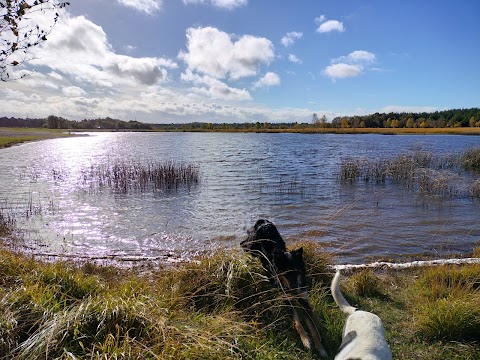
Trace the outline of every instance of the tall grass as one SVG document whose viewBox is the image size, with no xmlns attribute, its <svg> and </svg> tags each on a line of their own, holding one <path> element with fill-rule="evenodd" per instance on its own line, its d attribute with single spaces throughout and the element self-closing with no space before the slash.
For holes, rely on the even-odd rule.
<svg viewBox="0 0 480 360">
<path fill-rule="evenodd" d="M 143 163 L 139 161 L 117 161 L 112 163 L 93 165 L 88 169 L 82 171 L 83 182 L 95 190 L 106 188 L 119 193 L 154 191 L 162 190 L 173 191 L 183 188 L 190 188 L 198 184 L 201 178 L 198 166 L 192 164 L 178 163 L 174 161 L 154 162 Z"/>
<path fill-rule="evenodd" d="M 341 160 L 340 179 L 341 183 L 352 183 L 360 180 L 365 182 L 384 183 L 388 182 L 402 186 L 406 189 L 426 195 L 435 195 L 443 197 L 469 196 L 478 197 L 480 193 L 479 178 L 470 185 L 465 185 L 465 178 L 460 174 L 464 171 L 477 171 L 480 167 L 480 148 L 473 148 L 460 155 L 435 156 L 430 152 L 419 150 L 386 159 L 374 160 L 355 158 L 345 158 Z"/>
<path fill-rule="evenodd" d="M 75 358 L 187 359 L 300 358 L 310 359 L 315 356 L 303 350 L 292 326 L 289 311 L 284 305 L 285 296 L 277 289 L 271 286 L 258 263 L 246 255 L 233 252 L 220 252 L 208 258 L 201 258 L 182 267 L 172 267 L 147 275 L 133 275 L 123 270 L 88 265 L 82 268 L 68 263 L 42 264 L 7 251 L 0 251 L 0 354 L 20 359 Z"/>
<path fill-rule="evenodd" d="M 480 264 L 465 268 L 445 267 L 425 270 L 413 288 L 414 293 L 412 300 L 415 316 L 415 325 L 420 336 L 428 339 L 454 341 L 471 341 L 480 339 Z"/>
<path fill-rule="evenodd" d="M 219 251 L 184 265 L 157 269 L 147 273 L 89 264 L 61 263 L 42 263 L 0 247 L 0 358 L 9 359 L 218 359 L 317 359 L 316 354 L 305 351 L 293 327 L 285 295 L 268 281 L 258 261 L 238 251 Z M 365 270 L 345 278 L 345 295 L 360 308 L 378 313 L 383 320 L 395 358 L 415 358 L 474 359 L 478 353 L 479 305 L 480 264 L 461 267 L 441 267 L 424 270 L 397 272 Z M 302 243 L 309 281 L 309 298 L 316 315 L 323 342 L 332 359 L 341 341 L 341 333 L 345 317 L 331 299 L 328 289 L 332 277 L 331 258 L 312 243 Z"/>
</svg>

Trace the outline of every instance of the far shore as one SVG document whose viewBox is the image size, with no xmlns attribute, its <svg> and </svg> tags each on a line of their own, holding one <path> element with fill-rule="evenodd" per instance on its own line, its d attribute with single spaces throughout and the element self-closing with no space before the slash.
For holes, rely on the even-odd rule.
<svg viewBox="0 0 480 360">
<path fill-rule="evenodd" d="M 68 129 L 61 129 L 55 130 L 39 128 L 16 128 L 0 127 L 0 148 L 4 148 L 19 144 L 26 142 L 58 138 L 62 138 L 70 136 L 74 136 L 70 134 Z"/>
<path fill-rule="evenodd" d="M 189 130 L 185 132 L 212 132 L 233 133 L 292 133 L 315 134 L 368 134 L 391 135 L 480 135 L 480 128 L 476 127 L 431 128 L 326 128 L 310 127 L 312 128 L 293 129 L 270 129 L 266 128 L 230 129 L 215 130 L 201 129 Z M 0 127 L 0 148 L 8 147 L 25 142 L 74 136 L 72 133 L 95 132 L 183 132 L 182 130 L 166 130 L 162 129 L 152 130 L 126 130 L 104 129 L 56 129 L 30 128 L 18 128 Z"/>
</svg>

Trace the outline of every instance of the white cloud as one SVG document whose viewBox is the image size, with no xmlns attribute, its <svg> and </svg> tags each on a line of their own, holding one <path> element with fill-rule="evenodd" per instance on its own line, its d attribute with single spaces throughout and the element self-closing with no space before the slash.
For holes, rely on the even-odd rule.
<svg viewBox="0 0 480 360">
<path fill-rule="evenodd" d="M 281 81 L 280 77 L 276 74 L 272 72 L 267 72 L 263 77 L 253 84 L 253 88 L 255 89 L 265 87 L 277 86 L 280 85 Z"/>
<path fill-rule="evenodd" d="M 438 111 L 440 110 L 436 107 L 424 106 L 404 106 L 395 105 L 391 105 L 381 108 L 380 110 L 368 112 L 371 113 L 375 112 L 388 113 L 392 112 L 403 113 L 408 113 L 413 112 L 411 113 L 433 112 Z"/>
<path fill-rule="evenodd" d="M 231 101 L 243 101 L 252 99 L 250 94 L 247 90 L 231 87 L 218 79 L 215 78 L 208 75 L 199 75 L 194 73 L 190 70 L 187 70 L 181 74 L 181 80 L 194 84 L 195 86 L 190 89 L 193 93 L 207 96 L 214 99 L 221 99 Z"/>
<path fill-rule="evenodd" d="M 341 56 L 337 58 L 331 60 L 331 63 L 338 63 L 359 64 L 367 64 L 374 63 L 376 60 L 376 55 L 370 52 L 363 50 L 356 50 L 345 56 Z"/>
<path fill-rule="evenodd" d="M 86 95 L 86 93 L 82 88 L 75 86 L 70 86 L 68 87 L 64 87 L 62 90 L 62 92 L 65 96 L 70 97 L 78 97 Z"/>
<path fill-rule="evenodd" d="M 177 67 L 176 63 L 168 59 L 152 57 L 138 58 L 116 54 L 109 43 L 106 35 L 102 28 L 82 16 L 72 17 L 65 13 L 55 27 L 55 31 L 50 34 L 49 40 L 33 50 L 34 59 L 29 63 L 49 67 L 57 73 L 59 72 L 72 77 L 77 81 L 105 87 L 112 87 L 116 85 L 151 85 L 167 80 L 167 69 L 173 69 Z"/>
<path fill-rule="evenodd" d="M 324 22 L 318 27 L 317 32 L 322 33 L 326 33 L 334 31 L 343 32 L 345 31 L 345 29 L 342 22 L 341 22 L 337 20 L 328 20 Z"/>
<path fill-rule="evenodd" d="M 331 61 L 332 65 L 326 67 L 323 71 L 325 75 L 329 77 L 333 80 L 358 76 L 364 71 L 365 67 L 372 63 L 376 61 L 376 55 L 370 52 L 362 50 L 356 50 L 345 56 L 342 56 Z"/>
<path fill-rule="evenodd" d="M 281 43 L 286 47 L 290 46 L 294 44 L 296 40 L 302 38 L 303 34 L 302 32 L 289 32 L 281 39 Z"/>
<path fill-rule="evenodd" d="M 220 8 L 231 10 L 235 9 L 235 8 L 247 5 L 248 1 L 249 0 L 183 0 L 183 3 L 187 5 L 190 4 L 199 4 L 210 3 L 214 6 Z"/>
<path fill-rule="evenodd" d="M 185 62 L 190 70 L 196 71 L 219 79 L 227 77 L 234 80 L 244 77 L 253 76 L 257 74 L 261 65 L 264 64 L 268 65 L 274 59 L 274 54 L 273 45 L 269 39 L 247 35 L 242 36 L 235 42 L 229 34 L 212 27 L 187 28 L 187 52 L 180 51 L 178 57 Z"/>
<path fill-rule="evenodd" d="M 52 78 L 59 81 L 63 79 L 62 75 L 59 74 L 53 71 L 51 71 L 48 75 Z"/>
<path fill-rule="evenodd" d="M 370 52 L 361 50 L 356 50 L 358 51 L 354 51 L 347 56 L 348 60 L 352 62 L 374 62 L 376 59 L 376 55 Z"/>
<path fill-rule="evenodd" d="M 340 63 L 330 65 L 325 68 L 324 73 L 333 80 L 338 79 L 353 77 L 355 77 L 361 74 L 364 68 L 360 65 L 356 65 Z"/>
<path fill-rule="evenodd" d="M 289 54 L 288 56 L 288 60 L 291 62 L 301 64 L 302 62 L 297 56 L 293 54 Z"/>
<path fill-rule="evenodd" d="M 162 0 L 117 0 L 120 4 L 124 5 L 124 6 L 132 8 L 138 11 L 150 14 L 160 10 L 162 5 Z"/>
</svg>

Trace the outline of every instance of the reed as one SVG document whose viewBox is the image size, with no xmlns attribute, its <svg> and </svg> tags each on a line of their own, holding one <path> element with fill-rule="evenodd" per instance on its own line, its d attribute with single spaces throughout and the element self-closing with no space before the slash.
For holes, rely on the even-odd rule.
<svg viewBox="0 0 480 360">
<path fill-rule="evenodd" d="M 0 202 L 0 236 L 5 236 L 10 234 L 14 231 L 16 223 L 15 213 L 14 213 L 13 209 L 9 206 L 8 205 L 6 199 L 5 199 L 1 201 Z"/>
<path fill-rule="evenodd" d="M 465 179 L 461 175 L 463 171 L 476 171 L 480 163 L 480 148 L 467 150 L 464 154 L 456 155 L 435 156 L 430 152 L 419 150 L 399 155 L 389 159 L 384 158 L 376 160 L 353 158 L 342 158 L 339 178 L 342 183 L 352 183 L 358 181 L 380 183 L 392 183 L 402 186 L 406 189 L 425 195 L 431 195 L 443 197 L 474 196 L 478 198 L 479 192 L 478 180 L 469 186 L 464 183 Z"/>
<path fill-rule="evenodd" d="M 272 193 L 277 196 L 294 195 L 299 195 L 303 196 L 309 191 L 313 191 L 312 186 L 307 186 L 303 180 L 299 180 L 296 176 L 289 177 L 285 176 L 281 176 L 277 179 L 269 179 L 268 183 L 260 183 L 257 185 L 261 193 Z"/>
<path fill-rule="evenodd" d="M 199 167 L 193 164 L 179 163 L 174 161 L 154 162 L 145 163 L 138 161 L 118 161 L 111 163 L 93 165 L 88 169 L 82 171 L 83 183 L 92 189 L 99 190 L 106 188 L 119 193 L 154 191 L 176 191 L 182 188 L 189 189 L 199 183 L 201 179 Z"/>
<path fill-rule="evenodd" d="M 461 158 L 462 165 L 464 169 L 475 171 L 480 171 L 480 147 L 478 148 L 473 148 L 469 149 L 465 152 Z"/>
</svg>

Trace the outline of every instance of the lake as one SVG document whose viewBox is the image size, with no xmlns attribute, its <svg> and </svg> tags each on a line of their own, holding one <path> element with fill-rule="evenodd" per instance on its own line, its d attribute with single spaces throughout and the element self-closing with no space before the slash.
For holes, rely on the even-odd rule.
<svg viewBox="0 0 480 360">
<path fill-rule="evenodd" d="M 35 253 L 50 254 L 64 254 L 74 257 L 110 257 L 121 260 L 187 258 L 193 254 L 219 248 L 237 248 L 246 235 L 246 231 L 259 218 L 267 218 L 275 223 L 288 244 L 305 240 L 314 241 L 322 248 L 333 253 L 338 263 L 358 263 L 375 259 L 413 259 L 420 255 L 436 256 L 469 254 L 480 241 L 480 200 L 465 196 L 441 198 L 414 193 L 394 184 L 363 183 L 343 184 L 339 179 L 341 160 L 348 157 L 386 158 L 420 149 L 431 151 L 435 155 L 460 153 L 469 148 L 480 146 L 480 137 L 445 135 L 365 135 L 230 133 L 120 133 L 92 133 L 86 136 L 29 143 L 0 150 L 0 200 L 5 212 L 14 213 L 17 225 L 24 238 L 22 245 Z M 85 181 L 85 172 L 96 166 L 108 166 L 118 161 L 133 162 L 172 161 L 197 165 L 202 179 L 197 185 L 175 191 L 151 191 L 122 193 L 101 189 L 92 189 Z M 465 182 L 479 176 L 475 174 L 465 174 Z"/>
</svg>

